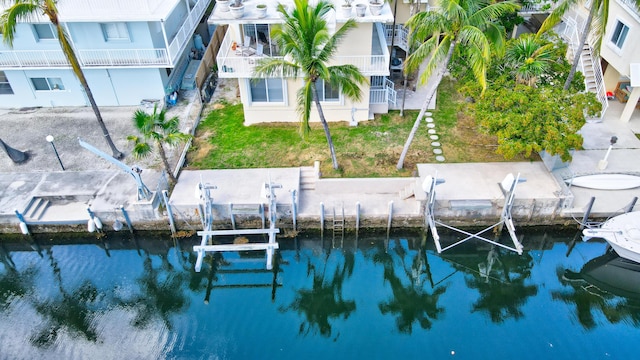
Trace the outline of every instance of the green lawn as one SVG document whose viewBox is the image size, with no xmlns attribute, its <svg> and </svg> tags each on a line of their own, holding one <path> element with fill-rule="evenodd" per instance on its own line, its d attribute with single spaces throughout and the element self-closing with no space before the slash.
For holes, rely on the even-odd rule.
<svg viewBox="0 0 640 360">
<path fill-rule="evenodd" d="M 321 162 L 321 170 L 324 177 L 366 177 L 411 176 L 416 168 L 416 163 L 436 162 L 425 123 L 421 125 L 406 158 L 404 171 L 397 171 L 395 167 L 405 141 L 417 115 L 418 111 L 406 111 L 402 118 L 397 111 L 376 116 L 375 120 L 362 123 L 353 128 L 346 123 L 330 123 L 330 129 L 333 139 L 340 170 L 336 171 L 332 169 L 328 145 L 320 124 L 314 124 L 311 133 L 304 139 L 300 136 L 298 124 L 278 123 L 243 126 L 243 106 L 220 103 L 203 120 L 198 127 L 192 148 L 188 156 L 188 169 L 222 169 L 311 166 L 317 160 Z M 505 161 L 494 153 L 495 138 L 477 135 L 472 119 L 458 119 L 458 106 L 460 99 L 450 82 L 445 81 L 441 85 L 436 109 L 433 114 L 446 162 Z"/>
</svg>

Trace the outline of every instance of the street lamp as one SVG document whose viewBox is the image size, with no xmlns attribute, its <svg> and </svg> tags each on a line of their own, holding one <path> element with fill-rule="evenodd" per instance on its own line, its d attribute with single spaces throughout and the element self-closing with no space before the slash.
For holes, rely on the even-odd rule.
<svg viewBox="0 0 640 360">
<path fill-rule="evenodd" d="M 607 167 L 608 163 L 607 161 L 608 157 L 609 156 L 613 146 L 617 142 L 618 138 L 616 136 L 612 136 L 610 140 L 610 145 L 603 159 L 599 161 L 598 165 L 598 169 L 603 170 Z"/>
<path fill-rule="evenodd" d="M 47 137 L 46 135 L 46 141 L 50 143 L 53 149 L 59 163 L 63 171 L 65 171 L 65 169 L 62 163 L 56 148 L 54 142 L 54 138 L 52 135 L 48 135 Z"/>
</svg>

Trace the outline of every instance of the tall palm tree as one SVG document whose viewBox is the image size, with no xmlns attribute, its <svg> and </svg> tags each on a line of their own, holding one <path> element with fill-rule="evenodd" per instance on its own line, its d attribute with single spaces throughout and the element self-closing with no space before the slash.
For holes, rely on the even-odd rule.
<svg viewBox="0 0 640 360">
<path fill-rule="evenodd" d="M 583 48 L 587 41 L 589 34 L 593 33 L 595 39 L 594 52 L 599 53 L 608 18 L 610 0 L 591 0 L 591 7 L 583 29 L 580 36 L 580 41 L 574 55 L 572 67 L 564 85 L 564 90 L 568 90 L 577 70 Z M 539 35 L 549 30 L 559 23 L 566 12 L 574 6 L 582 4 L 584 0 L 563 0 L 551 13 L 545 20 L 538 32 Z M 640 0 L 633 0 L 636 5 L 636 8 L 640 8 Z"/>
<path fill-rule="evenodd" d="M 151 139 L 155 144 L 169 178 L 172 186 L 177 181 L 171 170 L 163 144 L 165 143 L 170 146 L 174 146 L 180 143 L 186 142 L 191 136 L 179 131 L 179 118 L 175 117 L 168 119 L 166 117 L 166 109 L 162 109 L 159 113 L 156 105 L 151 115 L 140 109 L 135 112 L 133 117 L 134 125 L 140 132 L 143 136 L 131 135 L 126 139 L 134 143 L 132 154 L 137 158 L 142 158 L 150 155 L 153 151 L 153 146 L 147 142 Z"/>
<path fill-rule="evenodd" d="M 504 39 L 504 31 L 497 21 L 501 15 L 517 10 L 519 6 L 512 0 L 494 3 L 484 0 L 439 0 L 437 9 L 416 14 L 410 18 L 406 24 L 409 28 L 412 38 L 418 40 L 425 39 L 411 54 L 407 59 L 405 67 L 406 73 L 416 70 L 424 60 L 428 59 L 425 70 L 420 77 L 420 82 L 425 84 L 433 74 L 433 83 L 426 95 L 425 101 L 406 141 L 397 165 L 398 170 L 403 168 L 405 158 L 414 136 L 454 54 L 464 57 L 482 88 L 486 89 L 486 70 L 490 61 L 492 45 L 502 50 Z"/>
<path fill-rule="evenodd" d="M 0 16 L 0 29 L 5 43 L 12 47 L 18 22 L 31 20 L 40 12 L 47 16 L 56 29 L 56 34 L 62 50 L 85 92 L 101 128 L 106 141 L 112 152 L 114 158 L 119 159 L 123 158 L 124 154 L 118 150 L 112 140 L 100 113 L 72 45 L 69 36 L 64 28 L 59 21 L 57 5 L 57 0 L 1 0 L 1 4 L 5 5 L 9 5 Z"/>
<path fill-rule="evenodd" d="M 553 60 L 553 48 L 554 44 L 549 42 L 545 43 L 541 39 L 536 37 L 532 34 L 524 34 L 515 39 L 511 40 L 507 45 L 506 55 L 505 58 L 508 65 L 514 70 L 516 78 L 516 82 L 534 87 L 542 75 L 547 73 L 551 67 Z"/>
<path fill-rule="evenodd" d="M 309 122 L 312 104 L 315 103 L 329 146 L 334 170 L 339 168 L 329 128 L 322 109 L 316 88 L 318 80 L 322 80 L 334 89 L 339 89 L 347 98 L 357 101 L 361 99 L 361 90 L 359 85 L 365 83 L 366 79 L 354 65 L 328 65 L 340 42 L 345 36 L 348 31 L 356 26 L 355 20 L 350 19 L 331 36 L 324 17 L 333 8 L 332 4 L 324 0 L 318 1 L 316 6 L 310 6 L 308 0 L 295 0 L 293 10 L 290 14 L 282 4 L 278 4 L 278 10 L 284 19 L 284 25 L 275 27 L 272 33 L 272 39 L 282 50 L 285 58 L 267 58 L 260 61 L 254 71 L 255 76 L 260 77 L 282 74 L 282 76 L 297 78 L 301 73 L 303 80 L 303 86 L 297 92 L 298 111 L 301 115 L 301 127 L 303 134 L 307 134 L 310 129 Z"/>
</svg>

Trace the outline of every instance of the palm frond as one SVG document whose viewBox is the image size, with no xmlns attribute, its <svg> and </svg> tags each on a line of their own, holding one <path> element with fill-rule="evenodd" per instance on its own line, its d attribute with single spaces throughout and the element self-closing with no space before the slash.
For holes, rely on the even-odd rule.
<svg viewBox="0 0 640 360">
<path fill-rule="evenodd" d="M 340 89 L 341 93 L 348 98 L 354 101 L 360 101 L 362 97 L 362 91 L 359 85 L 367 83 L 367 79 L 359 70 L 355 65 L 342 65 L 338 66 L 333 66 L 328 68 L 329 72 L 328 77 L 323 79 L 329 82 L 333 88 Z"/>
<path fill-rule="evenodd" d="M 28 21 L 33 19 L 40 8 L 37 2 L 25 0 L 16 0 L 14 1 L 5 1 L 4 4 L 12 4 L 10 7 L 6 8 L 0 16 L 0 26 L 4 43 L 13 48 L 13 44 L 15 37 L 15 33 L 17 24 L 22 21 Z"/>
</svg>

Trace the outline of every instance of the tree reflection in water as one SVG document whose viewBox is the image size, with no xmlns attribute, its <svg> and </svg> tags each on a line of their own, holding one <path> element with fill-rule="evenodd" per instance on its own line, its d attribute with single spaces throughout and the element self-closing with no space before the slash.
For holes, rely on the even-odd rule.
<svg viewBox="0 0 640 360">
<path fill-rule="evenodd" d="M 447 290 L 445 286 L 439 285 L 430 293 L 424 289 L 424 280 L 428 278 L 433 287 L 425 250 L 422 246 L 413 255 L 406 250 L 407 241 L 395 241 L 390 244 L 392 253 L 385 251 L 381 247 L 373 257 L 374 262 L 382 265 L 384 269 L 384 279 L 389 282 L 393 293 L 393 298 L 378 305 L 382 314 L 395 314 L 397 328 L 402 333 L 411 334 L 414 322 L 419 323 L 422 329 L 430 329 L 432 325 L 432 320 L 437 320 L 444 312 L 444 308 L 438 306 L 439 297 Z M 397 269 L 403 272 L 404 278 L 410 281 L 405 285 L 400 277 L 396 273 Z M 405 259 L 411 257 L 411 267 L 407 267 Z"/>
<path fill-rule="evenodd" d="M 342 287 L 345 280 L 352 275 L 356 258 L 352 252 L 343 251 L 344 258 L 342 262 L 337 264 L 331 278 L 326 279 L 327 268 L 331 252 L 327 252 L 322 264 L 318 265 L 312 263 L 311 258 L 307 257 L 307 276 L 312 275 L 312 289 L 306 289 L 302 288 L 297 291 L 295 299 L 292 304 L 285 308 L 281 308 L 281 311 L 293 310 L 304 316 L 304 321 L 301 323 L 299 333 L 306 335 L 316 328 L 322 336 L 328 337 L 332 335 L 332 328 L 330 319 L 342 318 L 347 319 L 356 308 L 355 301 L 351 300 L 344 300 L 342 296 Z M 339 260 L 336 255 L 333 260 Z"/>
<path fill-rule="evenodd" d="M 471 289 L 477 289 L 480 297 L 472 306 L 472 311 L 486 313 L 494 323 L 501 323 L 508 319 L 520 319 L 524 317 L 521 307 L 525 305 L 529 297 L 537 295 L 537 286 L 525 284 L 531 274 L 531 269 L 533 265 L 533 259 L 527 251 L 521 255 L 513 252 L 502 254 L 498 248 L 493 246 L 484 259 L 475 253 L 471 254 L 452 255 L 444 253 L 442 257 L 454 263 L 454 267 L 461 271 L 465 272 L 465 283 Z"/>
<path fill-rule="evenodd" d="M 45 347 L 54 344 L 61 332 L 67 332 L 78 335 L 91 342 L 96 342 L 98 338 L 97 332 L 92 320 L 95 313 L 100 308 L 100 301 L 97 288 L 90 280 L 85 280 L 78 288 L 71 292 L 66 291 L 64 287 L 60 269 L 56 260 L 53 256 L 52 249 L 48 248 L 45 252 L 53 272 L 53 278 L 62 297 L 40 301 L 35 300 L 34 307 L 48 321 L 44 327 L 31 337 L 30 341 L 36 346 Z"/>
<path fill-rule="evenodd" d="M 175 268 L 168 260 L 166 254 L 157 256 L 161 262 L 159 267 L 154 266 L 152 257 L 146 252 L 143 262 L 144 272 L 137 281 L 140 286 L 140 293 L 130 299 L 120 300 L 121 304 L 136 311 L 136 315 L 132 321 L 132 325 L 136 327 L 143 328 L 150 324 L 153 319 L 160 318 L 168 329 L 172 328 L 170 318 L 172 314 L 179 313 L 188 306 L 189 301 L 183 292 L 183 288 L 189 279 L 187 273 Z"/>
</svg>

